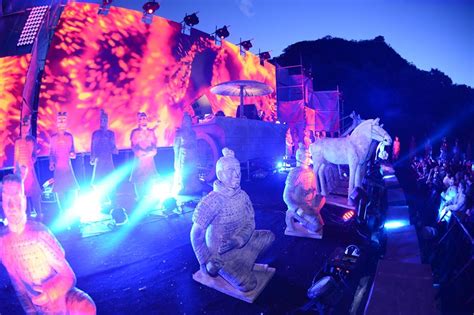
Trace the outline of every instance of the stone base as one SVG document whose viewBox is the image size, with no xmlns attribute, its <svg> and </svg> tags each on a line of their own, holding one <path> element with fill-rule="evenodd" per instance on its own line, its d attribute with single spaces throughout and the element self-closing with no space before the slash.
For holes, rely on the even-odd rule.
<svg viewBox="0 0 474 315">
<path fill-rule="evenodd" d="M 275 273 L 275 268 L 270 267 L 265 264 L 254 264 L 253 271 L 257 279 L 257 286 L 254 290 L 247 292 L 243 292 L 235 288 L 224 279 L 220 276 L 212 277 L 206 274 L 199 270 L 193 274 L 193 279 L 198 282 L 206 286 L 214 289 L 220 292 L 249 303 L 253 303 L 266 286 Z"/>
<path fill-rule="evenodd" d="M 288 236 L 304 237 L 309 238 L 318 239 L 322 239 L 323 237 L 323 233 L 322 231 L 318 233 L 312 232 L 305 230 L 291 230 L 287 228 L 286 227 L 284 234 Z"/>
</svg>

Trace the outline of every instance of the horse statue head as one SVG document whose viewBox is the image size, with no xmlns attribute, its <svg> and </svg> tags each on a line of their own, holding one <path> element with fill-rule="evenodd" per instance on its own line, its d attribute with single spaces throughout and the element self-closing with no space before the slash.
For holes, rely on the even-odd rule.
<svg viewBox="0 0 474 315">
<path fill-rule="evenodd" d="M 376 119 L 369 119 L 364 121 L 357 126 L 352 133 L 350 137 L 354 139 L 362 138 L 368 140 L 374 140 L 378 142 L 382 142 L 385 145 L 392 145 L 392 139 L 388 133 L 383 129 L 383 124 L 380 124 L 380 119 L 378 118 Z"/>
<path fill-rule="evenodd" d="M 383 124 L 379 124 L 380 120 L 381 119 L 377 118 L 372 125 L 371 134 L 371 138 L 376 141 L 379 142 L 383 143 L 383 145 L 391 145 L 392 143 L 392 139 L 388 133 L 383 128 Z"/>
</svg>

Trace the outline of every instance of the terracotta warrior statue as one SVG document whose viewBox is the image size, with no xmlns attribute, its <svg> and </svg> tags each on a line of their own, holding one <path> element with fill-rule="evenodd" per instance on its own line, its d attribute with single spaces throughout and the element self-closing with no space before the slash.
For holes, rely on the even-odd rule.
<svg viewBox="0 0 474 315">
<path fill-rule="evenodd" d="M 100 115 L 100 129 L 93 132 L 91 142 L 91 150 L 90 163 L 94 168 L 91 183 L 93 187 L 97 186 L 103 180 L 114 171 L 113 154 L 119 154 L 115 142 L 115 136 L 114 132 L 108 129 L 108 115 L 101 108 Z"/>
<path fill-rule="evenodd" d="M 137 199 L 141 199 L 148 194 L 148 188 L 150 181 L 158 175 L 156 169 L 154 158 L 157 152 L 157 139 L 153 129 L 148 128 L 148 118 L 147 114 L 143 112 L 139 112 L 137 115 L 138 123 L 138 127 L 132 130 L 130 137 L 132 150 L 135 156 L 135 161 L 130 180 L 134 185 Z"/>
<path fill-rule="evenodd" d="M 296 158 L 297 166 L 290 171 L 286 180 L 283 198 L 288 208 L 286 214 L 286 221 L 287 227 L 284 234 L 290 235 L 315 238 L 321 238 L 324 223 L 320 213 L 321 208 L 325 205 L 325 197 L 316 193 L 316 178 L 314 173 L 310 167 L 311 160 L 309 151 L 302 146 L 296 153 Z"/>
<path fill-rule="evenodd" d="M 76 314 L 89 315 L 96 314 L 95 304 L 87 294 L 75 287 L 76 279 L 75 274 L 65 258 L 64 250 L 55 237 L 42 223 L 26 220 L 26 200 L 22 186 L 22 181 L 17 175 L 11 174 L 3 177 L 2 198 L 2 205 L 8 222 L 7 227 L 0 229 L 0 262 L 5 268 L 10 278 L 22 308 L 26 314 Z"/>
<path fill-rule="evenodd" d="M 201 268 L 202 273 L 212 277 L 222 277 L 234 288 L 242 292 L 249 292 L 257 287 L 258 283 L 253 270 L 256 259 L 274 240 L 274 234 L 267 230 L 255 230 L 254 210 L 249 197 L 240 187 L 241 174 L 239 161 L 234 157 L 234 152 L 225 147 L 222 151 L 224 156 L 219 159 L 216 165 L 217 180 L 213 183 L 213 191 L 202 199 L 196 208 L 193 215 L 193 225 L 191 231 L 191 240 L 194 251 Z"/>
<path fill-rule="evenodd" d="M 93 174 L 91 182 L 95 185 L 113 172 L 115 168 L 114 167 L 112 155 L 118 153 L 115 142 L 115 136 L 114 132 L 108 129 L 108 116 L 103 109 L 100 112 L 100 129 L 93 132 L 91 142 L 91 151 L 90 164 L 94 166 Z"/>
<path fill-rule="evenodd" d="M 179 194 L 193 194 L 201 191 L 201 184 L 199 180 L 197 168 L 197 143 L 196 134 L 192 128 L 192 119 L 190 115 L 186 113 L 183 117 L 181 128 L 177 130 L 173 146 L 174 152 L 175 181 Z"/>
<path fill-rule="evenodd" d="M 31 116 L 27 116 L 23 117 L 20 127 L 20 137 L 15 141 L 14 150 L 14 166 L 15 164 L 14 172 L 22 178 L 26 196 L 31 202 L 32 207 L 36 213 L 36 219 L 40 221 L 42 217 L 41 204 L 41 190 L 35 170 L 36 155 L 37 143 L 35 138 L 31 134 Z"/>
<path fill-rule="evenodd" d="M 67 112 L 59 112 L 57 116 L 57 133 L 53 134 L 51 138 L 50 149 L 49 169 L 54 172 L 54 185 L 53 190 L 57 195 L 60 210 L 63 211 L 68 210 L 74 202 L 79 188 L 70 160 L 76 158 L 73 135 L 66 131 L 67 127 Z"/>
</svg>

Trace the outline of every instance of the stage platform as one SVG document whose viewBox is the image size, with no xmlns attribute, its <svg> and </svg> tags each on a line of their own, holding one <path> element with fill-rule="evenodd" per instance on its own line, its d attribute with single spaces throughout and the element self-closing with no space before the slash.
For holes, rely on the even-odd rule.
<svg viewBox="0 0 474 315">
<path fill-rule="evenodd" d="M 336 247 L 344 247 L 354 243 L 353 236 L 334 227 L 325 227 L 323 240 L 284 236 L 286 207 L 282 199 L 282 195 L 286 173 L 272 175 L 262 179 L 242 182 L 243 189 L 249 194 L 256 212 L 256 225 L 258 229 L 268 229 L 274 232 L 276 238 L 274 244 L 256 262 L 275 268 L 275 274 L 266 287 L 252 304 L 234 298 L 203 285 L 193 280 L 192 276 L 199 268 L 190 243 L 189 233 L 192 225 L 192 211 L 166 218 L 150 213 L 143 215 L 140 222 L 136 226 L 126 225 L 104 233 L 88 233 L 89 237 L 82 238 L 72 234 L 59 234 L 58 238 L 65 248 L 67 258 L 77 276 L 77 286 L 91 295 L 97 306 L 99 314 L 142 314 L 283 314 L 291 313 L 306 314 L 297 310 L 308 302 L 306 295 L 314 276 L 321 268 Z M 0 266 L 0 314 L 22 314 L 20 305 L 4 269 Z M 336 313 L 343 314 L 349 309 L 352 299 L 345 299 L 337 306 Z"/>
</svg>

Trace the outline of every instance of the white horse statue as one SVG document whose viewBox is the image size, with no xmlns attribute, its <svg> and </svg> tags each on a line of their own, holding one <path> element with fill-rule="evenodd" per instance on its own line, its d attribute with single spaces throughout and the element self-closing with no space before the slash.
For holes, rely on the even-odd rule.
<svg viewBox="0 0 474 315">
<path fill-rule="evenodd" d="M 324 169 L 327 163 L 331 163 L 339 165 L 342 164 L 349 165 L 350 174 L 348 192 L 348 203 L 352 203 L 349 197 L 352 191 L 356 187 L 361 187 L 362 181 L 366 170 L 366 166 L 369 158 L 369 150 L 372 140 L 385 143 L 383 145 L 391 145 L 392 140 L 388 133 L 379 124 L 379 118 L 366 120 L 359 124 L 349 136 L 342 138 L 331 138 L 319 139 L 310 145 L 310 151 L 313 161 L 313 170 L 316 176 L 318 185 L 318 192 L 324 196 L 327 194 L 324 174 Z"/>
</svg>

